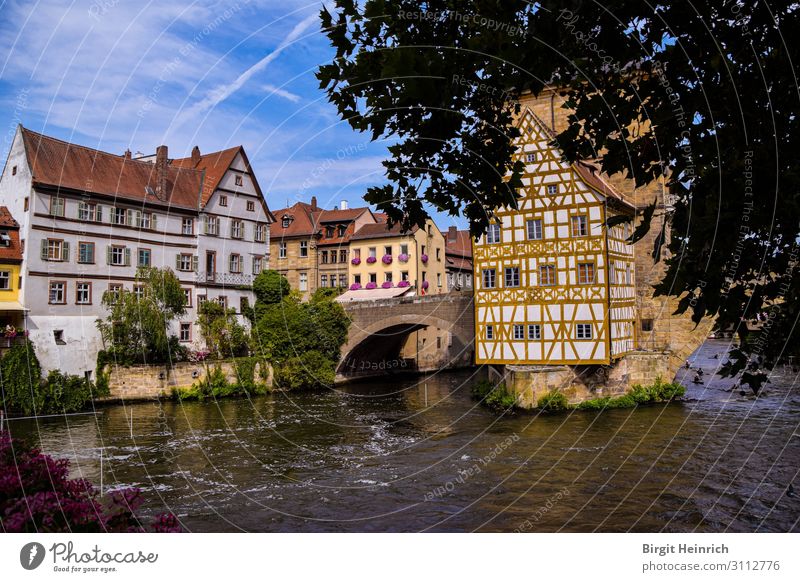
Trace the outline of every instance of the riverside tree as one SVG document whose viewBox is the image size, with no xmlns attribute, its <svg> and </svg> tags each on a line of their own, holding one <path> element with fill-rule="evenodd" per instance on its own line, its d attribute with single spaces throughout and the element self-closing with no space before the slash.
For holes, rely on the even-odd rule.
<svg viewBox="0 0 800 582">
<path fill-rule="evenodd" d="M 103 295 L 102 304 L 109 312 L 106 318 L 96 322 L 106 347 L 107 357 L 122 363 L 155 363 L 168 362 L 181 351 L 177 337 L 169 333 L 170 323 L 187 312 L 185 298 L 180 282 L 171 269 L 163 268 L 142 267 L 137 271 L 136 280 L 140 292 L 125 290 L 118 292 L 107 292 Z"/>
<path fill-rule="evenodd" d="M 665 276 L 654 292 L 680 297 L 680 313 L 690 309 L 695 322 L 712 315 L 724 329 L 766 312 L 768 319 L 760 339 L 733 351 L 727 374 L 745 370 L 743 379 L 756 388 L 765 377 L 758 365 L 772 366 L 781 356 L 800 352 L 800 338 L 793 332 L 800 312 L 800 282 L 796 276 L 800 222 L 798 106 L 800 102 L 794 62 L 798 63 L 798 11 L 794 2 L 745 2 L 738 0 L 710 0 L 701 4 L 618 1 L 430 0 L 335 0 L 333 11 L 321 10 L 322 25 L 336 53 L 333 61 L 320 67 L 316 76 L 343 120 L 357 130 L 392 142 L 384 162 L 386 183 L 369 188 L 365 198 L 396 223 L 421 225 L 426 217 L 425 203 L 442 212 L 467 217 L 472 234 L 481 235 L 498 206 L 515 207 L 522 166 L 512 161 L 516 96 L 529 91 L 537 95 L 547 83 L 559 87 L 571 112 L 568 127 L 554 139 L 569 161 L 601 157 L 602 169 L 609 174 L 623 173 L 641 186 L 664 176 L 671 201 L 665 219 L 671 231 Z M 643 208 L 642 225 L 633 233 L 633 242 L 646 234 L 656 206 Z M 651 250 L 658 261 L 661 241 Z"/>
</svg>

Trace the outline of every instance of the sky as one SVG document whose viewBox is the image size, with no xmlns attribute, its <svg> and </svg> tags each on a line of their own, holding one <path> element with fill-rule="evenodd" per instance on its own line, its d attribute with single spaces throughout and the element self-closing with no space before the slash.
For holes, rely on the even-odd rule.
<svg viewBox="0 0 800 582">
<path fill-rule="evenodd" d="M 5 161 L 17 124 L 71 142 L 119 154 L 128 149 L 150 155 L 160 143 L 168 146 L 170 157 L 187 157 L 195 144 L 205 153 L 243 144 L 271 210 L 316 196 L 320 205 L 330 209 L 344 200 L 352 206 L 362 205 L 367 187 L 384 183 L 382 162 L 386 153 L 386 142 L 375 143 L 340 120 L 334 106 L 329 104 L 314 75 L 318 66 L 330 61 L 334 53 L 320 29 L 319 14 L 321 3 L 301 0 L 234 0 L 227 2 L 179 0 L 47 0 L 24 2 L 0 0 L 0 157 Z M 466 229 L 465 220 L 432 214 L 442 231 L 453 224 Z"/>
</svg>

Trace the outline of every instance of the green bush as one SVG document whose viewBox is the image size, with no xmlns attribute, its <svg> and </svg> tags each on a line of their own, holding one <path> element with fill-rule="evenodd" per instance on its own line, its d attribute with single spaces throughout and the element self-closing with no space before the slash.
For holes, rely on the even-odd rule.
<svg viewBox="0 0 800 582">
<path fill-rule="evenodd" d="M 80 376 L 63 374 L 59 371 L 54 370 L 49 372 L 48 376 L 41 386 L 41 392 L 43 396 L 43 406 L 38 413 L 64 413 L 82 410 L 93 398 L 93 388 L 91 382 Z"/>
<path fill-rule="evenodd" d="M 335 362 L 327 358 L 318 351 L 308 351 L 301 357 L 290 358 L 284 362 L 275 366 L 274 375 L 275 386 L 287 390 L 291 390 L 332 387 L 335 379 Z"/>
<path fill-rule="evenodd" d="M 30 339 L 21 344 L 15 344 L 7 351 L 0 362 L 0 382 L 2 389 L 3 402 L 6 410 L 27 415 L 39 413 L 45 408 L 45 396 L 39 388 L 41 381 L 41 367 Z"/>
<path fill-rule="evenodd" d="M 630 391 L 623 396 L 598 398 L 582 402 L 572 407 L 578 410 L 602 410 L 607 409 L 630 408 L 643 404 L 667 402 L 685 395 L 685 387 L 677 383 L 666 383 L 659 376 L 654 383 L 648 386 L 634 385 Z"/>
<path fill-rule="evenodd" d="M 498 411 L 505 411 L 511 409 L 516 408 L 516 397 L 510 393 L 504 383 L 497 385 L 488 380 L 481 380 L 472 386 L 471 391 L 472 397 L 482 401 L 483 404 L 492 409 Z"/>
<path fill-rule="evenodd" d="M 219 363 L 208 369 L 205 377 L 188 388 L 177 388 L 172 390 L 172 396 L 180 400 L 202 400 L 206 398 L 221 398 L 231 396 L 240 396 L 264 394 L 269 393 L 269 387 L 265 384 L 266 377 L 259 376 L 260 381 L 256 381 L 256 367 L 261 361 L 266 369 L 266 362 L 257 358 L 240 358 L 232 361 L 237 380 L 233 383 L 228 381 Z"/>
<path fill-rule="evenodd" d="M 569 405 L 567 397 L 561 392 L 557 390 L 552 390 L 538 399 L 537 405 L 540 409 L 551 411 L 560 411 L 568 409 Z"/>
</svg>

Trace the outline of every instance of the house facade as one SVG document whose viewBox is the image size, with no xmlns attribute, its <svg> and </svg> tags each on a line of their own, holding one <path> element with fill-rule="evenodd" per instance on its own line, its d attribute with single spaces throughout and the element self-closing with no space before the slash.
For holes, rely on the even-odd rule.
<svg viewBox="0 0 800 582">
<path fill-rule="evenodd" d="M 25 309 L 20 300 L 22 253 L 19 235 L 19 225 L 6 206 L 0 206 L 0 348 L 6 348 L 21 340 L 24 336 L 24 319 Z"/>
<path fill-rule="evenodd" d="M 386 223 L 367 224 L 358 229 L 350 239 L 350 290 L 378 288 L 409 288 L 420 295 L 444 293 L 447 289 L 445 266 L 445 243 L 443 235 L 433 221 L 428 218 L 424 228 L 415 227 L 407 232 L 403 232 L 400 225 L 396 224 L 389 228 Z"/>
<path fill-rule="evenodd" d="M 608 220 L 617 216 L 634 217 L 635 210 L 601 175 L 593 164 L 582 162 L 570 165 L 564 162 L 559 151 L 550 144 L 555 135 L 529 108 L 523 107 L 516 122 L 521 132 L 517 142 L 517 157 L 525 164 L 518 210 L 501 209 L 485 235 L 474 242 L 476 363 L 481 364 L 581 365 L 588 364 L 608 364 L 635 349 L 635 307 L 634 254 L 632 245 L 626 242 L 631 228 L 629 223 L 606 226 Z"/>
<path fill-rule="evenodd" d="M 345 288 L 349 285 L 350 251 L 350 242 L 352 237 L 362 226 L 379 222 L 368 207 L 350 208 L 343 202 L 338 209 L 321 211 L 317 216 L 316 221 L 318 228 L 317 235 L 319 287 Z"/>
<path fill-rule="evenodd" d="M 169 267 L 176 273 L 186 294 L 188 309 L 181 321 L 174 323 L 173 333 L 186 345 L 199 345 L 200 339 L 196 321 L 198 303 L 213 299 L 240 312 L 243 306 L 253 303 L 252 278 L 269 264 L 269 225 L 273 220 L 242 147 L 201 155 L 196 147 L 191 158 L 169 160 L 167 146 L 158 147 L 155 157 L 132 159 L 129 152 L 118 155 L 58 140 L 19 126 L 0 180 L 0 203 L 7 205 L 19 221 L 19 235 L 23 253 L 20 300 L 27 308 L 26 326 L 45 370 L 58 369 L 71 374 L 90 375 L 95 369 L 97 352 L 104 347 L 95 322 L 107 314 L 101 304 L 103 293 L 137 289 L 136 271 L 139 266 Z"/>
<path fill-rule="evenodd" d="M 454 226 L 450 226 L 445 236 L 445 246 L 447 285 L 447 290 L 473 290 L 473 282 L 472 239 L 468 230 L 459 230 Z"/>
</svg>

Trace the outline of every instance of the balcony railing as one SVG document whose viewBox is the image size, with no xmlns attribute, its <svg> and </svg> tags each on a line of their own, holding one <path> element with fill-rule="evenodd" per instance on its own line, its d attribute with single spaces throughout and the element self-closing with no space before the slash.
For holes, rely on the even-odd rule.
<svg viewBox="0 0 800 582">
<path fill-rule="evenodd" d="M 18 335 L 14 337 L 0 337 L 0 349 L 4 349 L 9 348 L 15 345 L 20 345 L 25 343 L 26 337 L 23 335 Z"/>
<path fill-rule="evenodd" d="M 196 282 L 200 284 L 215 284 L 233 286 L 252 286 L 254 278 L 253 275 L 216 272 L 198 272 L 196 275 Z"/>
</svg>

